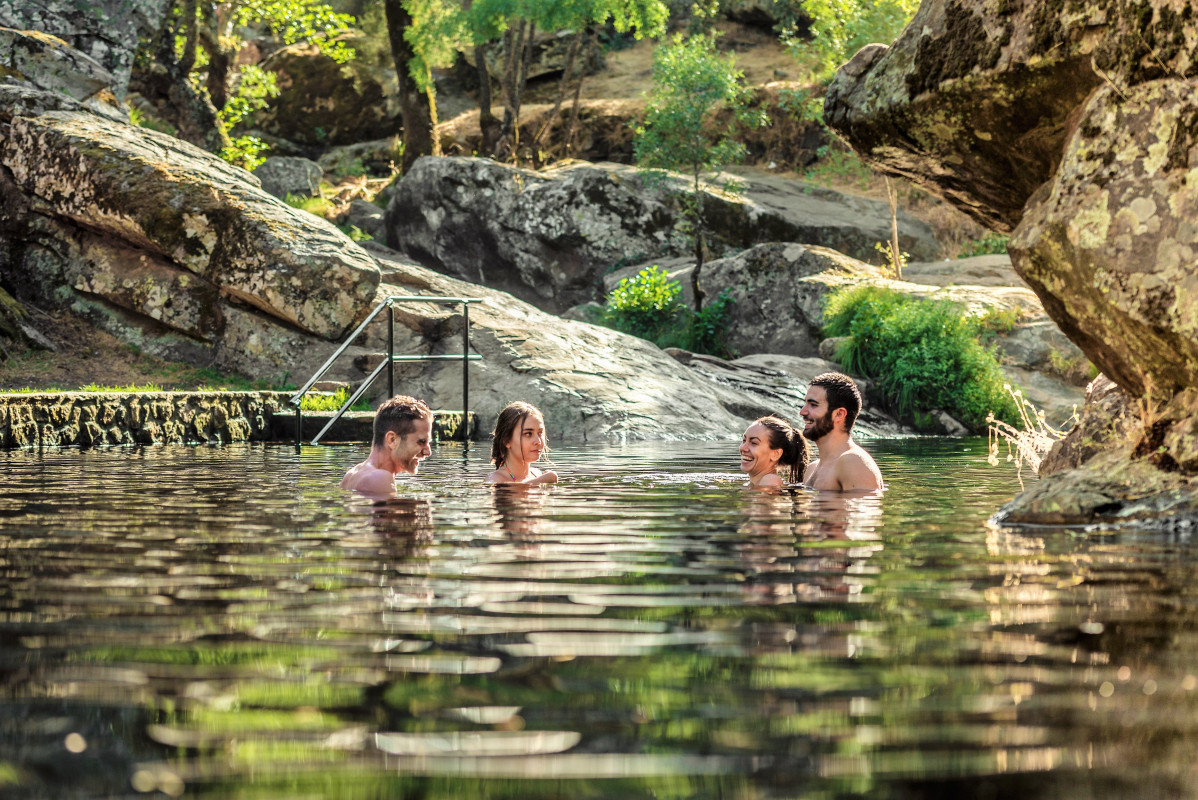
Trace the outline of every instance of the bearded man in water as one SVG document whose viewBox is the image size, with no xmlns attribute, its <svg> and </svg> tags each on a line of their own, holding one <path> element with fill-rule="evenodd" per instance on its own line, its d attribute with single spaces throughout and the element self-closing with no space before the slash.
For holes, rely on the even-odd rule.
<svg viewBox="0 0 1198 800">
<path fill-rule="evenodd" d="M 398 395 L 384 402 L 376 412 L 373 425 L 372 451 L 368 459 L 349 469 L 339 487 L 374 496 L 388 496 L 395 492 L 395 476 L 401 473 L 416 474 L 421 461 L 431 455 L 433 413 L 425 402 L 407 396 Z"/>
<path fill-rule="evenodd" d="M 876 491 L 885 488 L 881 473 L 871 456 L 851 439 L 851 431 L 862 405 L 860 392 L 852 379 L 841 373 L 832 372 L 819 375 L 810 382 L 800 415 L 806 423 L 802 434 L 817 445 L 819 456 L 805 471 L 803 481 L 809 488 L 848 491 Z"/>
</svg>

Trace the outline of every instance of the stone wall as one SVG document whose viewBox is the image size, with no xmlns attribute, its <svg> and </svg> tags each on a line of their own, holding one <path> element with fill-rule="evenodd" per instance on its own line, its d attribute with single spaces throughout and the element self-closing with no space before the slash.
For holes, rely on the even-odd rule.
<svg viewBox="0 0 1198 800">
<path fill-rule="evenodd" d="M 271 438 L 270 420 L 277 413 L 291 412 L 286 403 L 291 394 L 276 392 L 161 392 L 157 393 L 42 393 L 0 395 L 0 447 L 8 449 L 21 447 L 120 444 L 222 443 L 267 440 Z"/>
<path fill-rule="evenodd" d="M 294 408 L 287 404 L 291 392 L 44 393 L 0 394 L 0 449 L 48 446 L 82 446 L 143 444 L 219 444 L 250 441 L 293 441 L 295 432 Z M 348 412 L 324 437 L 323 442 L 370 442 L 374 412 Z M 459 439 L 462 433 L 462 412 L 435 410 L 434 434 L 439 440 Z M 332 416 L 327 412 L 305 412 L 303 416 L 303 441 L 310 441 Z M 467 431 L 470 438 L 478 438 L 477 415 L 470 413 Z"/>
</svg>

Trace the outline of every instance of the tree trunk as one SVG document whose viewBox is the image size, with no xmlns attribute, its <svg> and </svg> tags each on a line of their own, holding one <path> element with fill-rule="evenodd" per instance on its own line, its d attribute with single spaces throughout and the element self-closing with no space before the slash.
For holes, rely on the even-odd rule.
<svg viewBox="0 0 1198 800">
<path fill-rule="evenodd" d="M 701 288 L 700 279 L 704 258 L 703 196 L 699 179 L 699 175 L 696 171 L 694 183 L 693 205 L 694 213 L 693 224 L 694 228 L 696 265 L 692 273 L 692 290 L 694 307 L 696 313 L 701 311 L 705 294 Z"/>
<path fill-rule="evenodd" d="M 587 65 L 595 47 L 597 46 L 598 36 L 597 30 L 592 29 L 589 44 L 579 79 L 574 91 L 570 121 L 564 138 L 565 146 L 565 157 L 571 157 L 574 152 L 574 138 L 578 122 L 580 110 L 580 99 L 583 80 L 586 73 Z"/>
<path fill-rule="evenodd" d="M 402 133 L 404 148 L 401 169 L 405 174 L 419 156 L 432 154 L 433 150 L 433 133 L 428 95 L 418 90 L 409 70 L 409 64 L 415 54 L 403 35 L 412 22 L 412 17 L 401 0 L 383 0 L 391 50 L 396 69 L 401 101 Z"/>
<path fill-rule="evenodd" d="M 500 121 L 492 114 L 492 107 L 491 76 L 486 62 L 487 48 L 486 43 L 475 46 L 475 57 L 479 80 L 479 107 L 480 115 L 479 119 L 480 129 L 482 135 L 481 152 L 490 155 L 495 153 L 500 134 Z"/>
<path fill-rule="evenodd" d="M 224 48 L 220 45 L 222 22 L 219 17 L 218 9 L 213 3 L 206 3 L 203 12 L 203 25 L 198 28 L 198 36 L 209 58 L 208 71 L 205 86 L 212 104 L 218 111 L 224 108 L 228 100 L 228 86 L 230 70 L 235 53 Z"/>
<path fill-rule="evenodd" d="M 181 8 L 184 28 L 182 34 L 187 42 L 182 60 L 175 58 L 175 38 L 178 31 L 171 25 L 169 13 L 157 35 L 154 57 L 141 67 L 135 62 L 129 88 L 154 106 L 157 116 L 175 127 L 177 137 L 216 154 L 231 143 L 217 117 L 216 110 L 205 94 L 195 89 L 189 81 L 189 64 L 194 64 L 196 35 L 193 22 L 196 8 L 194 0 L 183 0 Z"/>
<path fill-rule="evenodd" d="M 572 40 L 568 51 L 565 65 L 554 104 L 552 109 L 530 143 L 534 165 L 538 167 L 543 163 L 538 152 L 541 141 L 554 122 L 564 100 L 573 66 L 574 61 L 586 32 L 585 30 L 580 30 Z"/>
</svg>

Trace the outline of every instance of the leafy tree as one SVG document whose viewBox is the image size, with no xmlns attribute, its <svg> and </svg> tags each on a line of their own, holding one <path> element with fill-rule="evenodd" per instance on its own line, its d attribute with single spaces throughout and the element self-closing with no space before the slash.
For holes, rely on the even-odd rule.
<svg viewBox="0 0 1198 800">
<path fill-rule="evenodd" d="M 286 45 L 308 40 L 341 64 L 354 57 L 353 51 L 333 37 L 354 24 L 354 17 L 336 12 L 320 0 L 175 0 L 154 41 L 144 43 L 135 64 L 131 87 L 157 108 L 158 115 L 177 129 L 179 137 L 217 153 L 240 153 L 256 147 L 243 139 L 231 143 L 227 130 L 268 101 L 278 90 L 262 70 L 235 70 L 232 62 L 244 43 L 237 32 L 247 26 L 270 32 Z M 226 112 L 231 101 L 234 107 Z"/>
<path fill-rule="evenodd" d="M 633 32 L 636 37 L 662 35 L 669 12 L 665 0 L 465 0 L 459 4 L 456 0 L 386 0 L 390 3 L 401 3 L 408 17 L 396 14 L 394 24 L 402 31 L 391 30 L 391 41 L 396 52 L 397 69 L 409 76 L 430 97 L 430 113 L 436 115 L 432 94 L 431 69 L 451 65 L 458 51 L 471 50 L 479 77 L 480 128 L 483 134 L 482 151 L 505 159 L 515 155 L 519 147 L 519 117 L 537 30 L 568 30 L 576 32 L 567 53 L 567 62 L 551 119 L 556 116 L 567 88 L 567 82 L 586 36 L 595 45 L 588 28 L 611 23 L 618 32 Z M 492 112 L 493 84 L 498 86 L 504 110 L 502 119 L 497 119 Z M 431 141 L 420 150 L 410 150 L 407 159 L 433 151 Z M 491 55 L 497 50 L 498 74 L 492 74 Z M 577 118 L 578 91 L 576 87 L 573 120 Z M 544 128 L 533 139 L 539 144 Z"/>
<path fill-rule="evenodd" d="M 718 111 L 728 112 L 737 123 L 756 127 L 764 123 L 763 113 L 748 108 L 750 93 L 741 83 L 743 75 L 735 66 L 733 56 L 721 56 L 716 50 L 713 36 L 704 35 L 683 39 L 677 36 L 672 44 L 659 46 L 654 56 L 653 83 L 643 123 L 636 127 L 635 154 L 638 165 L 658 179 L 664 179 L 663 170 L 673 170 L 687 174 L 691 187 L 680 195 L 684 215 L 688 221 L 694 241 L 696 266 L 691 278 L 696 312 L 702 308 L 703 293 L 700 287 L 700 275 L 704 260 L 703 175 L 744 159 L 745 146 L 733 138 L 732 126 L 716 126 L 713 118 Z"/>
<path fill-rule="evenodd" d="M 816 80 L 827 80 L 841 64 L 848 61 L 861 47 L 874 42 L 891 43 L 911 19 L 919 5 L 919 0 L 804 0 L 801 7 L 802 14 L 784 15 L 783 40 L 801 62 L 805 62 Z M 807 36 L 801 35 L 807 27 Z"/>
</svg>

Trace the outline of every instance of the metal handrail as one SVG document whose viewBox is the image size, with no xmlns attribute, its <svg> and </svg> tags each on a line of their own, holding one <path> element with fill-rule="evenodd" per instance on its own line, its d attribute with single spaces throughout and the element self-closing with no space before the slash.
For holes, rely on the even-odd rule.
<svg viewBox="0 0 1198 800">
<path fill-rule="evenodd" d="M 390 296 L 380 303 L 357 327 L 323 365 L 288 402 L 296 409 L 296 428 L 295 445 L 298 453 L 301 444 L 302 434 L 302 401 L 303 397 L 376 317 L 386 308 L 388 312 L 388 359 L 378 365 L 334 415 L 310 443 L 316 445 L 324 435 L 365 392 L 378 377 L 384 368 L 388 368 L 388 396 L 394 396 L 394 362 L 405 362 L 441 360 L 461 360 L 463 379 L 463 416 L 462 421 L 463 439 L 468 435 L 469 421 L 469 380 L 468 361 L 482 359 L 481 355 L 470 353 L 470 343 L 469 304 L 482 302 L 482 298 L 437 296 Z M 443 355 L 395 354 L 394 337 L 394 304 L 415 302 L 450 303 L 463 305 L 463 350 L 461 356 Z"/>
</svg>

